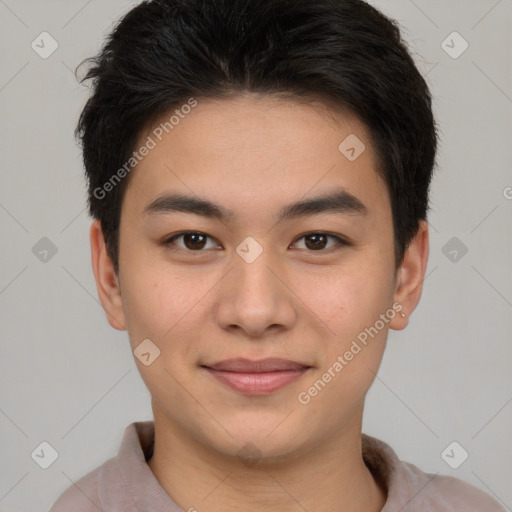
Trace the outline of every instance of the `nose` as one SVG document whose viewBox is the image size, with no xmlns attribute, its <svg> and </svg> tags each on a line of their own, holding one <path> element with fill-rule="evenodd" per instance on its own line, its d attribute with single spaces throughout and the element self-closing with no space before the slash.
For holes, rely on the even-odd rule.
<svg viewBox="0 0 512 512">
<path fill-rule="evenodd" d="M 287 330 L 292 328 L 297 319 L 297 301 L 287 281 L 287 276 L 283 265 L 272 257 L 269 250 L 263 250 L 255 260 L 245 259 L 237 254 L 234 256 L 232 269 L 223 281 L 216 310 L 217 321 L 222 328 L 229 330 L 241 329 L 249 338 L 262 338 L 269 330 Z"/>
</svg>

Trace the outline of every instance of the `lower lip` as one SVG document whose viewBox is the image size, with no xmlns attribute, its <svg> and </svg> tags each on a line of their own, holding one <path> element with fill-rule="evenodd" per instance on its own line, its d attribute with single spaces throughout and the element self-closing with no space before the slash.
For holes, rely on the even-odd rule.
<svg viewBox="0 0 512 512">
<path fill-rule="evenodd" d="M 229 387 L 243 394 L 252 395 L 266 395 L 282 388 L 300 378 L 307 370 L 306 368 L 295 370 L 287 370 L 262 373 L 246 373 L 222 371 L 206 368 L 214 377 Z"/>
</svg>

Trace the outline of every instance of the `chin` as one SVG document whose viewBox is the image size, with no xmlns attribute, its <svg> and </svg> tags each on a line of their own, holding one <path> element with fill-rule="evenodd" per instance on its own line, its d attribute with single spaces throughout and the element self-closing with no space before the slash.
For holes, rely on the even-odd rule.
<svg viewBox="0 0 512 512">
<path fill-rule="evenodd" d="M 209 440 L 216 450 L 229 456 L 238 458 L 249 466 L 252 460 L 274 464 L 289 460 L 303 450 L 311 439 L 306 436 L 303 430 L 292 425 L 285 425 L 286 421 L 280 423 L 286 415 L 282 415 L 277 421 L 273 421 L 271 427 L 265 422 L 252 421 L 250 426 L 245 422 L 237 424 L 225 425 L 232 437 L 225 435 L 221 439 L 217 438 Z"/>
</svg>

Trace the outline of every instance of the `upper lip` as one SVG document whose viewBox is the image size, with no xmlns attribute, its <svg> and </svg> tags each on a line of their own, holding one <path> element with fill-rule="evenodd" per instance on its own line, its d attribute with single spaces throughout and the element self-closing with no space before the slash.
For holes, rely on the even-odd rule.
<svg viewBox="0 0 512 512">
<path fill-rule="evenodd" d="M 269 358 L 261 360 L 253 360 L 242 358 L 235 358 L 233 359 L 229 359 L 210 365 L 203 365 L 208 368 L 220 371 L 226 371 L 244 373 L 263 373 L 276 371 L 295 370 L 310 368 L 309 366 L 294 361 L 276 358 Z"/>
</svg>

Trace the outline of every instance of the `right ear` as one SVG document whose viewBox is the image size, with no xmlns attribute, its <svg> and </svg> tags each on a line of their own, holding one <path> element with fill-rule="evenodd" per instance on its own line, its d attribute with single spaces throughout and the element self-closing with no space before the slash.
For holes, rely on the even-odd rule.
<svg viewBox="0 0 512 512">
<path fill-rule="evenodd" d="M 122 303 L 121 293 L 118 276 L 115 272 L 114 265 L 108 253 L 106 244 L 100 221 L 96 218 L 92 224 L 90 230 L 91 258 L 99 298 L 107 317 L 109 324 L 114 328 L 118 330 L 126 330 L 126 323 Z"/>
</svg>

